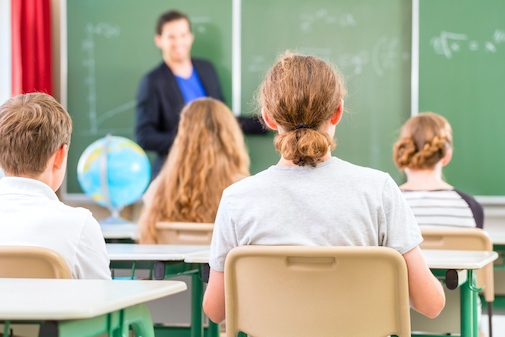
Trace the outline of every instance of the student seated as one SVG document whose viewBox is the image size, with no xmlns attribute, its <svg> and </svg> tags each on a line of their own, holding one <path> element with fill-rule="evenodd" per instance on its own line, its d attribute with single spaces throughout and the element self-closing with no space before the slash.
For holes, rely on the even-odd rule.
<svg viewBox="0 0 505 337">
<path fill-rule="evenodd" d="M 415 216 L 419 225 L 471 227 L 483 228 L 483 208 L 473 197 L 454 188 L 443 179 L 442 170 L 451 160 L 453 151 L 452 142 L 452 129 L 446 118 L 431 112 L 420 114 L 411 118 L 402 126 L 400 136 L 394 147 L 393 159 L 396 165 L 405 172 L 408 181 L 400 186 L 403 193 Z"/>
<path fill-rule="evenodd" d="M 233 183 L 249 175 L 249 159 L 246 149 L 242 132 L 236 119 L 226 105 L 219 101 L 211 98 L 200 98 L 189 103 L 182 111 L 178 128 L 178 132 L 168 158 L 159 174 L 151 184 L 143 198 L 145 205 L 139 221 L 141 232 L 141 243 L 157 243 L 156 223 L 161 221 L 209 223 L 214 222 L 221 195 L 224 189 Z"/>
<path fill-rule="evenodd" d="M 110 279 L 109 260 L 106 252 L 104 239 L 98 223 L 89 210 L 67 206 L 59 201 L 55 191 L 60 187 L 65 175 L 68 151 L 72 129 L 72 121 L 65 109 L 51 96 L 41 93 L 32 93 L 12 97 L 0 106 L 0 164 L 6 175 L 0 179 L 0 245 L 17 245 L 46 247 L 59 252 L 65 259 L 72 273 L 73 278 L 86 279 Z"/>
<path fill-rule="evenodd" d="M 410 298 L 414 309 L 429 317 L 436 317 L 444 307 L 445 299 L 441 284 L 431 273 L 418 246 L 422 239 L 418 225 L 396 184 L 388 174 L 375 170 L 354 165 L 331 155 L 336 145 L 334 139 L 335 129 L 343 113 L 343 99 L 346 93 L 341 77 L 333 67 L 318 58 L 287 53 L 269 71 L 260 89 L 260 101 L 262 117 L 267 126 L 278 132 L 274 142 L 281 155 L 279 162 L 264 171 L 235 183 L 223 192 L 216 219 L 210 253 L 210 278 L 203 304 L 205 313 L 215 322 L 225 320 L 224 276 L 224 264 L 228 252 L 235 247 L 245 245 L 363 246 L 385 246 L 395 249 L 404 256 L 408 269 Z"/>
</svg>

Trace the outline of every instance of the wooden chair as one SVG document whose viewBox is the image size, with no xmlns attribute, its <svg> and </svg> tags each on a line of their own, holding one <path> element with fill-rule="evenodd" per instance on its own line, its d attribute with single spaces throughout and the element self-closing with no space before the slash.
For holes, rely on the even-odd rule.
<svg viewBox="0 0 505 337">
<path fill-rule="evenodd" d="M 420 226 L 421 231 L 424 241 L 419 245 L 423 249 L 471 250 L 493 251 L 493 247 L 492 243 L 486 231 L 478 228 L 446 227 L 447 226 Z M 412 331 L 421 330 L 425 332 L 458 332 L 460 327 L 459 322 L 459 298 L 458 293 L 449 290 L 445 293 L 447 298 L 446 307 L 436 319 L 427 319 L 421 315 L 416 313 L 412 314 Z M 494 284 L 493 265 L 492 263 L 477 271 L 477 281 L 479 287 L 484 287 L 483 294 L 487 304 L 489 320 L 489 337 L 492 337 L 492 303 L 495 297 L 494 292 Z"/>
<path fill-rule="evenodd" d="M 227 256 L 225 266 L 226 337 L 236 336 L 239 331 L 257 337 L 282 336 L 347 336 L 360 337 L 397 335 L 401 337 L 410 336 L 410 315 L 407 268 L 403 256 L 393 249 L 382 247 L 317 247 L 295 246 L 243 246 L 233 249 Z"/>
<path fill-rule="evenodd" d="M 210 245 L 211 242 L 214 225 L 213 223 L 176 222 L 157 222 L 156 228 L 158 243 L 163 244 L 176 244 L 199 245 Z"/>
<path fill-rule="evenodd" d="M 31 246 L 0 246 L 0 278 L 48 278 L 71 279 L 72 275 L 66 261 L 61 254 L 48 248 Z"/>
</svg>

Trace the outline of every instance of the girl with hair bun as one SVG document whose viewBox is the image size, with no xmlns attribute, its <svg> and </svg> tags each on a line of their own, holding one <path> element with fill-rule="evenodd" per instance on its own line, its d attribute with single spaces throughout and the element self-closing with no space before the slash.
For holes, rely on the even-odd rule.
<svg viewBox="0 0 505 337">
<path fill-rule="evenodd" d="M 386 173 L 354 165 L 331 155 L 336 145 L 334 139 L 335 129 L 342 116 L 346 92 L 341 76 L 331 65 L 315 57 L 293 54 L 288 52 L 270 69 L 259 91 L 262 118 L 267 126 L 278 133 L 274 141 L 275 147 L 282 157 L 277 164 L 255 175 L 244 179 L 225 189 L 217 213 L 210 252 L 210 279 L 205 294 L 203 306 L 208 317 L 215 322 L 225 320 L 224 276 L 224 264 L 228 252 L 235 247 L 245 245 L 353 246 L 386 246 L 397 250 L 404 256 L 409 272 L 409 284 L 411 301 L 413 308 L 430 317 L 436 317 L 445 305 L 445 299 L 441 285 L 430 272 L 418 246 L 422 239 L 417 223 L 395 182 Z"/>
<path fill-rule="evenodd" d="M 434 225 L 483 228 L 483 208 L 473 197 L 458 190 L 443 180 L 442 170 L 451 160 L 453 151 L 451 126 L 445 118 L 432 112 L 426 112 L 410 118 L 402 127 L 399 140 L 394 144 L 393 157 L 396 165 L 405 172 L 408 181 L 400 187 L 417 220 L 420 225 Z"/>
</svg>

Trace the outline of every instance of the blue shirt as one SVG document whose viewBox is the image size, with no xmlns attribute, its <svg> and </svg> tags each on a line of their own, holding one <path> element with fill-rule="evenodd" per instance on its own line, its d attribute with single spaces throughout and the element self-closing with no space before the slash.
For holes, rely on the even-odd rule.
<svg viewBox="0 0 505 337">
<path fill-rule="evenodd" d="M 205 97 L 207 96 L 206 92 L 200 79 L 197 73 L 193 67 L 192 73 L 189 78 L 184 78 L 179 76 L 175 76 L 179 87 L 182 93 L 182 95 L 186 104 L 198 98 Z"/>
</svg>

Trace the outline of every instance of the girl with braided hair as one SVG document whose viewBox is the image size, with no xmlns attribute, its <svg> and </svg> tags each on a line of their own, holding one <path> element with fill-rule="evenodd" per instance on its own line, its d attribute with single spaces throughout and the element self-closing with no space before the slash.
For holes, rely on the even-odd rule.
<svg viewBox="0 0 505 337">
<path fill-rule="evenodd" d="M 445 118 L 435 113 L 425 112 L 411 118 L 401 128 L 399 140 L 394 144 L 393 158 L 396 165 L 405 172 L 408 181 L 400 187 L 417 220 L 420 225 L 436 225 L 466 227 L 483 227 L 483 208 L 473 197 L 454 188 L 443 179 L 442 169 L 451 161 L 453 151 L 451 126 Z"/>
</svg>

